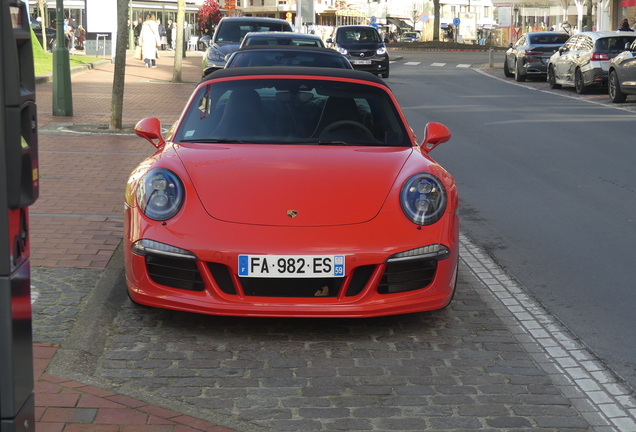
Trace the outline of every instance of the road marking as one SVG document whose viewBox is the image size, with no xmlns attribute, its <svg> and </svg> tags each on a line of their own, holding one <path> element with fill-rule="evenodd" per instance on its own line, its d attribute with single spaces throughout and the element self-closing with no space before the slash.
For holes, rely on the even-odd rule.
<svg viewBox="0 0 636 432">
<path fill-rule="evenodd" d="M 558 321 L 526 292 L 520 284 L 506 273 L 483 249 L 463 233 L 460 233 L 460 258 L 466 265 L 470 271 L 463 275 L 484 301 L 495 313 L 517 339 L 522 346 L 557 387 L 570 399 L 575 399 L 579 401 L 576 407 L 583 407 L 581 399 L 585 400 L 587 409 L 578 409 L 583 418 L 590 423 L 595 431 L 632 432 L 636 431 L 636 401 L 626 387 L 617 380 L 609 370 L 595 357 Z"/>
<path fill-rule="evenodd" d="M 422 63 L 420 62 L 405 62 L 404 65 L 419 65 Z"/>
<path fill-rule="evenodd" d="M 469 68 L 472 66 L 469 64 L 459 64 L 455 66 L 458 68 Z"/>
<path fill-rule="evenodd" d="M 436 67 L 442 67 L 446 65 L 446 63 L 432 63 L 431 66 Z"/>
</svg>

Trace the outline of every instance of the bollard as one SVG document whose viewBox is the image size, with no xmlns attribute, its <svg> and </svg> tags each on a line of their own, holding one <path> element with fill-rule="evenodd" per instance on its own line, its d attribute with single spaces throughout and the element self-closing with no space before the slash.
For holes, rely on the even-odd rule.
<svg viewBox="0 0 636 432">
<path fill-rule="evenodd" d="M 489 50 L 489 66 L 490 68 L 494 68 L 494 51 L 492 47 L 490 47 Z"/>
</svg>

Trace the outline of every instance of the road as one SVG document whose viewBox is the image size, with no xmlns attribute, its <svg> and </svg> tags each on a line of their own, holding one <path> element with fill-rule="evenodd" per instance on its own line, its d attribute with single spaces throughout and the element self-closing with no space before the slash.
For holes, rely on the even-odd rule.
<svg viewBox="0 0 636 432">
<path fill-rule="evenodd" d="M 636 344 L 631 343 L 636 322 L 633 306 L 636 302 L 636 268 L 633 264 L 633 246 L 636 242 L 636 172 L 633 166 L 636 156 L 631 127 L 636 119 L 632 102 L 618 107 L 610 105 L 602 90 L 582 99 L 570 90 L 549 90 L 546 83 L 515 84 L 512 80 L 495 79 L 465 66 L 488 63 L 487 53 L 407 53 L 392 65 L 389 82 L 413 127 L 420 136 L 427 121 L 446 123 L 453 134 L 452 140 L 433 151 L 432 155 L 456 177 L 460 193 L 460 216 L 464 231 L 480 244 L 533 295 L 621 377 L 636 389 Z"/>
</svg>

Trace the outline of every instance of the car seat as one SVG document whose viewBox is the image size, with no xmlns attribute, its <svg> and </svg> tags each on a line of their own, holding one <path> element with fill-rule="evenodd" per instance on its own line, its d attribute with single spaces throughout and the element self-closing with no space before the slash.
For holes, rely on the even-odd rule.
<svg viewBox="0 0 636 432">
<path fill-rule="evenodd" d="M 225 109 L 217 127 L 213 133 L 214 138 L 241 139 L 258 137 L 267 138 L 270 136 L 266 122 L 264 118 L 264 112 L 262 108 L 260 95 L 254 89 L 237 89 L 232 91 L 228 99 Z"/>
</svg>

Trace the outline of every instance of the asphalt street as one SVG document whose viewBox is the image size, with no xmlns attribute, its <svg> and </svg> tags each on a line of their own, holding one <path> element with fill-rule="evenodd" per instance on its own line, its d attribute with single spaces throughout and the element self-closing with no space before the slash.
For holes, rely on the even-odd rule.
<svg viewBox="0 0 636 432">
<path fill-rule="evenodd" d="M 47 373 L 238 431 L 477 431 L 636 431 L 636 404 L 631 389 L 619 381 L 478 244 L 462 232 L 459 289 L 451 306 L 441 311 L 371 319 L 263 319 L 206 316 L 135 306 L 126 296 L 120 245 L 124 184 L 128 171 L 153 150 L 149 143 L 129 134 L 117 135 L 80 131 L 82 125 L 103 124 L 108 118 L 113 66 L 107 63 L 73 78 L 73 99 L 81 108 L 73 119 L 50 117 L 50 83 L 38 85 L 42 188 L 42 199 L 31 208 L 34 342 L 58 348 L 48 367 Z M 187 57 L 189 82 L 172 85 L 169 58 L 162 58 L 157 69 L 146 70 L 133 63 L 128 67 L 124 124 L 132 124 L 144 117 L 157 115 L 167 126 L 177 118 L 196 81 L 200 58 Z M 487 53 L 408 53 L 396 62 L 429 61 L 458 65 L 476 68 Z M 59 203 L 77 202 L 61 211 Z M 38 427 L 48 426 L 41 418 Z"/>
</svg>

